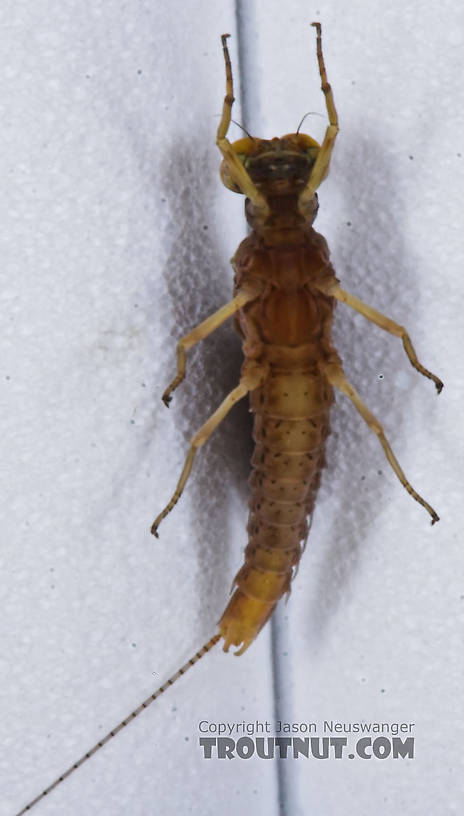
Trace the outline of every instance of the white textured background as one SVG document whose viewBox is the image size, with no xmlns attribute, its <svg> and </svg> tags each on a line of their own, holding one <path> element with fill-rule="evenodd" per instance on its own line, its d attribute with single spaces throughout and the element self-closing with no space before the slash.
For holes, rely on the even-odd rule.
<svg viewBox="0 0 464 816">
<path fill-rule="evenodd" d="M 159 543 L 147 533 L 153 518 L 171 495 L 190 436 L 238 379 L 239 342 L 227 326 L 189 355 L 189 378 L 167 412 L 158 397 L 173 373 L 175 338 L 231 297 L 229 258 L 245 231 L 241 199 L 221 187 L 214 139 L 225 86 L 219 34 L 230 31 L 237 93 L 242 89 L 245 118 L 256 135 L 271 136 L 294 130 L 305 111 L 326 112 L 319 88 L 312 18 L 323 21 L 325 58 L 342 125 L 329 180 L 321 187 L 318 229 L 326 235 L 342 285 L 408 327 L 421 360 L 446 382 L 442 396 L 411 368 L 399 342 L 340 306 L 335 337 L 349 377 L 382 422 L 408 476 L 443 518 L 434 528 L 390 472 L 377 441 L 342 397 L 337 400 L 323 483 L 308 547 L 289 602 L 272 631 L 269 626 L 241 659 L 214 651 L 129 728 L 37 807 L 37 814 L 276 814 L 280 816 L 460 813 L 464 805 L 461 758 L 464 582 L 462 571 L 462 444 L 463 102 L 464 12 L 448 0 L 437 10 L 429 3 L 301 2 L 197 2 L 5 0 L 0 13 L 1 255 L 1 656 L 1 815 L 11 816 L 166 678 L 213 633 L 246 542 L 247 407 L 238 407 L 204 450 L 182 502 L 162 527 Z M 272 719 L 275 713 L 286 720 L 415 721 L 417 755 L 413 761 L 204 761 L 197 748 L 197 721 Z M 309 116 L 304 130 L 322 137 L 325 120 Z"/>
</svg>

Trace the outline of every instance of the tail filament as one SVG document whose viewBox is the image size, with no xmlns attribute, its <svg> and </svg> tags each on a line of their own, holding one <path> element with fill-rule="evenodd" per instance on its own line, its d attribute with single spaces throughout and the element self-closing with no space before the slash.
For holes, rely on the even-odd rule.
<svg viewBox="0 0 464 816">
<path fill-rule="evenodd" d="M 221 638 L 221 634 L 216 634 L 186 663 L 173 675 L 114 728 L 110 731 L 62 774 L 38 796 L 27 804 L 16 816 L 21 816 L 31 810 L 32 807 L 45 797 L 99 750 L 133 720 L 156 699 L 179 679 L 183 674 L 203 657 Z"/>
</svg>

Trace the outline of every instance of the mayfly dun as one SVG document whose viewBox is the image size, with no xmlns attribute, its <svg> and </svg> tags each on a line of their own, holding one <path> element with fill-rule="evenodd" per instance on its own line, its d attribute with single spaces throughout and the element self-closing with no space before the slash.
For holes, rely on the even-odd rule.
<svg viewBox="0 0 464 816">
<path fill-rule="evenodd" d="M 234 99 L 232 73 L 226 34 L 222 38 L 226 75 L 226 93 L 216 141 L 222 155 L 221 180 L 228 189 L 245 196 L 245 213 L 251 231 L 234 256 L 235 284 L 234 298 L 180 339 L 177 348 L 177 374 L 162 395 L 167 406 L 186 375 L 186 352 L 232 316 L 241 339 L 245 358 L 238 384 L 192 438 L 180 479 L 171 498 L 152 524 L 152 533 L 157 537 L 159 526 L 181 496 L 189 478 L 197 451 L 209 438 L 237 401 L 249 396 L 251 410 L 254 415 L 250 510 L 244 563 L 235 578 L 232 596 L 211 639 L 178 671 L 17 814 L 26 813 L 100 749 L 222 639 L 224 652 L 233 647 L 239 656 L 250 646 L 284 595 L 288 594 L 303 551 L 324 463 L 324 445 L 329 432 L 329 413 L 336 389 L 348 397 L 369 428 L 377 435 L 387 460 L 403 487 L 429 513 L 433 525 L 439 519 L 436 511 L 412 488 L 393 452 L 381 425 L 347 379 L 331 338 L 333 312 L 337 301 L 345 303 L 365 318 L 401 340 L 412 367 L 435 383 L 438 394 L 443 383 L 420 363 L 406 329 L 340 287 L 330 262 L 326 240 L 312 228 L 318 209 L 317 190 L 327 175 L 338 130 L 338 117 L 323 58 L 320 23 L 313 23 L 317 37 L 317 60 L 329 123 L 321 144 L 299 130 L 279 138 L 263 139 L 249 135 L 231 144 L 227 137 Z"/>
</svg>

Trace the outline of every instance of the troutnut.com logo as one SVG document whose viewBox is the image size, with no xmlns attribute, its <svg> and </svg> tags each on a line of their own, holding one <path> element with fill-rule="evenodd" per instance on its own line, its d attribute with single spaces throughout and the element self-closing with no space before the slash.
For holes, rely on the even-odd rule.
<svg viewBox="0 0 464 816">
<path fill-rule="evenodd" d="M 411 735 L 415 723 L 357 722 L 339 722 L 331 720 L 298 723 L 279 721 L 273 724 L 267 721 L 217 722 L 202 720 L 199 724 L 199 745 L 204 759 L 248 759 L 254 756 L 263 759 L 311 758 L 318 759 L 387 759 L 413 759 L 415 738 Z"/>
</svg>

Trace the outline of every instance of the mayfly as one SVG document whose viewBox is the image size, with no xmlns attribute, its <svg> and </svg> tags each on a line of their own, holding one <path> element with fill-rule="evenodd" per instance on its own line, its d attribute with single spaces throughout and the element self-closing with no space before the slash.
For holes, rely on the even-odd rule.
<svg viewBox="0 0 464 816">
<path fill-rule="evenodd" d="M 177 345 L 177 374 L 162 396 L 166 406 L 186 375 L 186 352 L 232 316 L 243 343 L 244 361 L 239 382 L 192 439 L 178 484 L 171 499 L 153 523 L 152 533 L 158 537 L 158 526 L 178 501 L 185 487 L 197 452 L 237 401 L 249 395 L 254 419 L 253 437 L 256 443 L 252 462 L 249 534 L 244 563 L 234 579 L 234 592 L 219 622 L 217 633 L 179 670 L 30 803 L 17 816 L 29 810 L 101 748 L 222 639 L 224 652 L 234 645 L 238 656 L 250 646 L 284 594 L 288 593 L 303 550 L 324 463 L 324 445 L 329 432 L 329 412 L 335 388 L 347 396 L 378 439 L 388 461 L 402 485 L 431 516 L 432 524 L 439 520 L 436 512 L 413 488 L 402 471 L 380 424 L 345 377 L 341 361 L 330 340 L 335 301 L 343 302 L 392 335 L 400 338 L 412 367 L 434 382 L 439 394 L 444 384 L 420 364 L 406 329 L 341 288 L 330 263 L 326 240 L 312 228 L 318 209 L 317 189 L 327 176 L 338 129 L 338 117 L 323 58 L 320 23 L 313 23 L 317 34 L 317 60 L 329 123 L 321 144 L 299 131 L 269 140 L 248 136 L 232 143 L 227 138 L 234 98 L 231 64 L 225 34 L 222 39 L 226 73 L 226 93 L 216 141 L 222 155 L 221 178 L 226 187 L 245 196 L 245 212 L 251 231 L 234 255 L 235 285 L 234 298 L 182 338 Z"/>
</svg>

